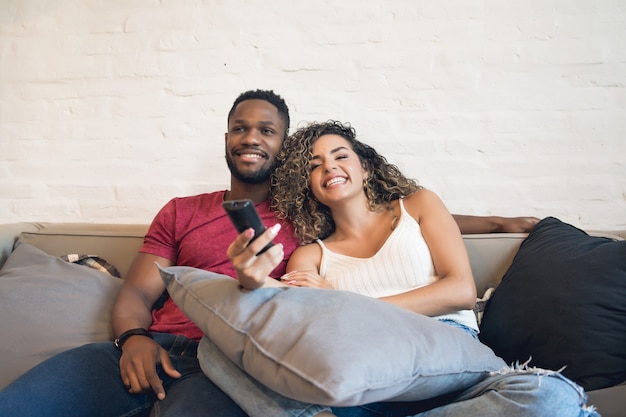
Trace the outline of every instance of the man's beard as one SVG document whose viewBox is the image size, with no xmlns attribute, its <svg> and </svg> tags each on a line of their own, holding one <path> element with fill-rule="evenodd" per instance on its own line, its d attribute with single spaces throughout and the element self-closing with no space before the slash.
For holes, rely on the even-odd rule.
<svg viewBox="0 0 626 417">
<path fill-rule="evenodd" d="M 229 169 L 232 175 L 238 180 L 243 183 L 248 184 L 260 184 L 268 181 L 276 168 L 279 164 L 275 157 L 272 165 L 266 168 L 262 168 L 255 172 L 248 173 L 244 173 L 239 170 L 234 162 L 228 153 L 226 153 L 225 158 Z"/>
</svg>

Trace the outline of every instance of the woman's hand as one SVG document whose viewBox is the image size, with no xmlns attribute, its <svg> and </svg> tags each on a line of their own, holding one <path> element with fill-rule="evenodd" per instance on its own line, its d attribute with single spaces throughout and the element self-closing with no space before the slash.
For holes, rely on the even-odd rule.
<svg viewBox="0 0 626 417">
<path fill-rule="evenodd" d="M 274 245 L 262 254 L 257 255 L 278 233 L 280 229 L 280 224 L 275 224 L 251 243 L 255 231 L 251 228 L 244 231 L 230 245 L 227 250 L 227 255 L 233 265 L 241 285 L 245 288 L 251 290 L 262 287 L 271 273 L 283 259 L 284 253 L 282 244 Z"/>
<path fill-rule="evenodd" d="M 281 277 L 281 282 L 288 285 L 293 286 L 303 287 L 318 288 L 333 289 L 332 285 L 318 274 L 312 271 L 291 271 Z"/>
</svg>

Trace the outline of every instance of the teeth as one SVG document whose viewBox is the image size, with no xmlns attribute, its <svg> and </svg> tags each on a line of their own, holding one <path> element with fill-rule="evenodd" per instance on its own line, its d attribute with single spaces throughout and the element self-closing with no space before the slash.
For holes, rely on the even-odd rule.
<svg viewBox="0 0 626 417">
<path fill-rule="evenodd" d="M 326 183 L 326 187 L 339 183 L 345 183 L 346 181 L 346 179 L 341 177 L 336 177 L 330 180 Z"/>
<path fill-rule="evenodd" d="M 262 158 L 262 156 L 257 154 L 240 154 L 241 157 L 248 158 Z"/>
</svg>

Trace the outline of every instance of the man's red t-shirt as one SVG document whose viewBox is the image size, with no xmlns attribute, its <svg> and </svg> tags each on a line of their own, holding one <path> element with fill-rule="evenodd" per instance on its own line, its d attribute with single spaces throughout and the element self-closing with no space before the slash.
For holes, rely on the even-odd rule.
<svg viewBox="0 0 626 417">
<path fill-rule="evenodd" d="M 225 191 L 219 191 L 213 193 L 172 199 L 162 208 L 154 219 L 145 237 L 140 252 L 151 254 L 171 260 L 175 265 L 193 267 L 230 276 L 237 277 L 234 269 L 226 254 L 227 248 L 237 238 L 237 233 L 222 207 Z M 198 341 L 203 334 L 183 313 L 168 295 L 162 307 L 153 310 L 150 331 L 179 334 Z M 284 274 L 288 258 L 297 246 L 292 225 L 285 221 L 279 221 L 270 209 L 268 200 L 255 206 L 262 220 L 269 227 L 278 222 L 282 223 L 282 227 L 274 242 L 283 244 L 285 258 L 270 275 L 277 278 Z"/>
</svg>

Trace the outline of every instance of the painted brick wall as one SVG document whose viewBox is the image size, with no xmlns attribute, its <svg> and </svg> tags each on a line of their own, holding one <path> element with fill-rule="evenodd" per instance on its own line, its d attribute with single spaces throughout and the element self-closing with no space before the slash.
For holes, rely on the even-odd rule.
<svg viewBox="0 0 626 417">
<path fill-rule="evenodd" d="M 251 88 L 272 88 L 286 98 L 292 110 L 292 128 L 306 121 L 332 118 L 351 122 L 363 140 L 371 144 L 410 175 L 441 195 L 453 213 L 554 216 L 583 228 L 626 228 L 626 3 L 619 0 L 548 0 L 525 2 L 513 0 L 414 0 L 276 1 L 56 0 L 0 0 L 0 222 L 45 221 L 148 222 L 170 197 L 228 188 L 228 175 L 222 154 L 227 112 L 238 93 Z"/>
</svg>

